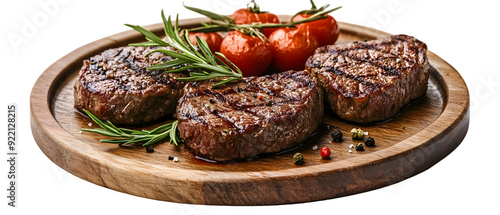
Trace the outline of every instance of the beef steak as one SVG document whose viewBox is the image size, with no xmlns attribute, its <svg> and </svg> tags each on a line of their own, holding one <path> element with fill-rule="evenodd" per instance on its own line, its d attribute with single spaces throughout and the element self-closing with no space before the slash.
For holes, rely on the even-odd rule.
<svg viewBox="0 0 500 215">
<path fill-rule="evenodd" d="M 144 124 L 174 113 L 177 105 L 178 99 L 182 96 L 184 83 L 176 81 L 175 77 L 182 76 L 182 74 L 167 74 L 162 71 L 150 71 L 146 69 L 154 64 L 170 61 L 172 58 L 162 53 L 157 52 L 153 53 L 146 57 L 145 54 L 156 48 L 144 47 L 129 47 L 112 48 L 92 57 L 88 60 L 84 60 L 76 82 L 74 88 L 75 107 L 81 110 L 87 109 L 102 120 L 109 120 L 115 124 L 130 125 Z"/>
<path fill-rule="evenodd" d="M 277 152 L 297 145 L 310 136 L 317 127 L 323 115 L 323 102 L 322 92 L 313 75 L 304 71 L 288 71 L 281 73 L 259 77 L 248 77 L 214 88 L 213 81 L 189 83 L 184 89 L 184 94 L 177 107 L 176 116 L 179 120 L 178 129 L 187 146 L 197 154 L 210 159 L 221 161 L 250 158 L 259 154 Z"/>
<path fill-rule="evenodd" d="M 429 65 L 426 54 L 427 48 L 425 44 L 413 37 L 405 35 L 396 35 L 386 38 L 362 42 L 355 42 L 324 46 L 317 49 L 314 55 L 309 58 L 306 64 L 306 68 L 317 75 L 320 84 L 326 92 L 325 97 L 328 104 L 335 113 L 342 119 L 359 123 L 369 123 L 389 119 L 399 112 L 401 108 L 411 100 L 425 95 L 427 89 Z"/>
</svg>

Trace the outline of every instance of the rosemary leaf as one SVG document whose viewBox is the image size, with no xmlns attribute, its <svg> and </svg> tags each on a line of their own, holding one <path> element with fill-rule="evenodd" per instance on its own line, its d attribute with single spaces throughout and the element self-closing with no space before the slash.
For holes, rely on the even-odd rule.
<svg viewBox="0 0 500 215">
<path fill-rule="evenodd" d="M 122 131 L 113 124 L 108 120 L 107 119 L 107 123 L 113 130 L 114 131 L 117 133 L 122 133 L 122 134 L 126 133 Z"/>
<path fill-rule="evenodd" d="M 109 130 L 107 131 L 112 132 L 116 134 L 118 134 L 120 133 L 112 128 L 112 127 L 105 124 L 99 119 L 95 116 L 91 114 L 88 110 L 84 110 L 91 119 L 104 129 Z"/>
<path fill-rule="evenodd" d="M 238 78 L 230 78 L 225 80 L 218 82 L 220 83 L 215 84 L 214 87 L 216 87 L 230 82 L 236 80 L 238 80 Z"/>
<path fill-rule="evenodd" d="M 124 24 L 129 27 L 130 27 L 135 30 L 142 34 L 151 42 L 155 42 L 159 45 L 164 46 L 169 46 L 169 43 L 168 43 L 164 41 L 153 33 L 145 29 L 140 26 L 136 25 Z"/>
<path fill-rule="evenodd" d="M 201 9 L 188 6 L 184 5 L 183 6 L 187 9 L 203 15 L 210 18 L 215 20 L 226 21 L 233 23 L 234 23 L 234 21 L 231 17 L 217 14 L 212 12 Z"/>
<path fill-rule="evenodd" d="M 98 142 L 105 143 L 121 144 L 124 144 L 130 140 L 128 139 L 102 139 Z"/>
<path fill-rule="evenodd" d="M 141 142 L 148 141 L 153 138 L 157 136 L 152 137 L 138 136 L 136 137 L 135 137 L 131 139 L 130 139 L 124 144 L 136 143 Z"/>
<path fill-rule="evenodd" d="M 122 137 L 122 135 L 114 133 L 115 132 L 111 132 L 107 130 L 97 128 L 95 129 L 85 129 L 85 128 L 80 130 L 90 132 L 96 133 L 107 136 L 112 137 Z"/>
<path fill-rule="evenodd" d="M 151 66 L 146 69 L 150 70 L 161 70 L 168 69 L 182 65 L 187 63 L 187 61 L 178 59 L 174 59 L 176 60 L 167 61 L 167 62 L 154 65 Z"/>
<path fill-rule="evenodd" d="M 158 134 L 160 135 L 155 136 L 147 141 L 147 142 L 142 145 L 143 147 L 147 147 L 152 145 L 165 138 L 169 136 L 170 132 L 165 132 L 163 133 Z"/>
<path fill-rule="evenodd" d="M 185 82 L 194 82 L 199 81 L 210 80 L 212 79 L 225 77 L 227 77 L 223 75 L 219 75 L 211 74 L 212 75 L 201 76 L 187 77 L 177 78 L 177 80 Z M 236 78 L 232 80 L 236 80 L 240 78 Z M 222 81 L 224 81 L 223 79 Z M 226 81 L 225 83 L 227 83 Z"/>
<path fill-rule="evenodd" d="M 125 128 L 120 128 L 120 130 L 121 130 L 127 134 L 136 135 L 146 135 L 147 133 L 141 131 L 133 130 Z"/>
<path fill-rule="evenodd" d="M 177 146 L 180 141 L 177 133 L 177 129 L 178 121 L 174 121 L 172 124 L 172 127 L 169 133 L 169 135 L 171 142 L 172 144 L 172 142 Z"/>
<path fill-rule="evenodd" d="M 185 71 L 191 69 L 200 69 L 200 67 L 196 66 L 184 66 L 176 69 L 165 71 L 163 72 L 168 73 L 173 73 Z M 176 78 L 176 80 L 181 81 L 183 80 L 179 80 L 179 78 Z"/>
<path fill-rule="evenodd" d="M 151 42 L 147 41 L 149 42 L 134 43 L 128 44 L 130 46 L 159 46 L 159 44 L 155 42 Z"/>
<path fill-rule="evenodd" d="M 161 52 L 172 57 L 182 60 L 186 62 L 190 62 L 198 60 L 198 59 L 193 57 L 189 55 L 182 54 L 174 51 L 163 49 L 155 49 L 146 54 L 146 56 L 152 53 L 157 52 Z"/>
<path fill-rule="evenodd" d="M 216 60 L 213 58 L 216 58 L 212 53 L 210 49 L 207 47 L 209 47 L 207 42 L 205 41 L 207 40 L 201 40 L 198 36 L 194 37 L 196 38 L 197 44 L 202 44 L 200 45 L 199 46 L 200 50 L 202 51 L 205 57 L 205 58 L 209 60 L 210 64 L 215 65 L 217 65 Z"/>
<path fill-rule="evenodd" d="M 171 129 L 172 128 L 172 124 L 166 124 L 161 126 L 160 126 L 148 132 L 149 135 L 150 133 L 150 135 L 162 133 L 166 131 Z"/>
</svg>

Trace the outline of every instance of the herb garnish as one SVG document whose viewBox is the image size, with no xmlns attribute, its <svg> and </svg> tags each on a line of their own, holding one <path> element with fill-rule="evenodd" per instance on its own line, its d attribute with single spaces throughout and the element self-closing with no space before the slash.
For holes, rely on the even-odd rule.
<svg viewBox="0 0 500 215">
<path fill-rule="evenodd" d="M 142 146 L 144 147 L 148 147 L 168 137 L 170 142 L 177 146 L 180 141 L 177 131 L 177 120 L 171 123 L 162 125 L 150 131 L 144 130 L 140 131 L 123 128 L 119 128 L 114 125 L 109 121 L 105 123 L 99 119 L 89 111 L 84 109 L 83 111 L 96 123 L 102 128 L 85 129 L 87 128 L 80 129 L 83 131 L 86 131 L 100 134 L 106 136 L 113 137 L 117 137 L 117 139 L 101 139 L 100 142 L 106 143 L 110 143 L 119 144 L 119 145 L 132 143 L 145 142 Z"/>
<path fill-rule="evenodd" d="M 161 52 L 177 59 L 170 61 L 150 66 L 147 70 L 156 70 L 173 69 L 164 72 L 171 73 L 180 72 L 192 69 L 200 69 L 200 72 L 190 72 L 190 77 L 177 78 L 178 81 L 190 82 L 208 80 L 216 78 L 221 78 L 215 86 L 221 85 L 229 82 L 235 80 L 242 78 L 242 73 L 238 67 L 232 63 L 222 54 L 218 52 L 212 53 L 204 39 L 196 38 L 200 51 L 190 41 L 187 29 L 178 29 L 178 16 L 174 27 L 172 23 L 170 16 L 166 19 L 162 9 L 161 14 L 164 26 L 165 36 L 168 43 L 153 33 L 137 25 L 125 24 L 144 35 L 148 41 L 147 42 L 130 44 L 132 46 L 161 46 L 165 47 L 170 46 L 178 50 L 179 52 L 162 49 L 157 49 L 152 51 L 147 54 L 148 55 L 154 52 Z M 223 59 L 222 61 L 218 57 Z"/>
</svg>

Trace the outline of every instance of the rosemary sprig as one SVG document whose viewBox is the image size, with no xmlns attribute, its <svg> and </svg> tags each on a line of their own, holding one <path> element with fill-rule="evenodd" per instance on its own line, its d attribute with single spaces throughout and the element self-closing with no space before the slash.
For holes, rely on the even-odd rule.
<svg viewBox="0 0 500 215">
<path fill-rule="evenodd" d="M 173 122 L 168 124 L 162 125 L 150 131 L 144 130 L 140 131 L 117 127 L 109 121 L 105 123 L 98 118 L 87 110 L 82 110 L 97 124 L 102 128 L 96 128 L 90 129 L 84 128 L 80 130 L 84 131 L 91 132 L 100 134 L 105 136 L 112 137 L 116 137 L 116 139 L 101 139 L 100 142 L 107 143 L 112 143 L 121 145 L 125 144 L 143 142 L 142 147 L 147 147 L 151 146 L 168 137 L 170 142 L 177 146 L 180 141 L 177 131 L 177 120 Z"/>
<path fill-rule="evenodd" d="M 171 69 L 164 72 L 168 73 L 181 72 L 188 70 L 192 70 L 189 77 L 177 78 L 176 80 L 188 82 L 208 80 L 218 78 L 218 83 L 214 85 L 216 86 L 242 78 L 242 73 L 238 67 L 230 62 L 224 55 L 218 52 L 214 53 L 211 52 L 206 41 L 197 37 L 196 38 L 199 50 L 191 43 L 187 29 L 178 29 L 178 16 L 174 27 L 169 15 L 167 20 L 162 9 L 161 14 L 164 26 L 165 36 L 166 42 L 153 33 L 137 25 L 125 24 L 144 35 L 148 42 L 128 44 L 132 46 L 160 46 L 164 47 L 171 46 L 180 52 L 163 49 L 155 49 L 146 55 L 156 52 L 161 52 L 177 59 L 151 66 L 147 70 L 162 70 Z M 223 59 L 222 61 L 218 57 Z"/>
</svg>

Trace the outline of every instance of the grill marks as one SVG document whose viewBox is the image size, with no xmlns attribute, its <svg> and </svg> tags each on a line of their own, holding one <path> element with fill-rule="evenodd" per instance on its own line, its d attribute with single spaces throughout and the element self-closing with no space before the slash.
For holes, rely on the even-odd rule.
<svg viewBox="0 0 500 215">
<path fill-rule="evenodd" d="M 394 36 L 387 39 L 364 42 L 357 42 L 320 47 L 314 55 L 324 55 L 320 57 L 311 57 L 306 64 L 310 68 L 314 68 L 318 71 L 328 72 L 345 79 L 353 81 L 359 84 L 358 92 L 349 92 L 339 89 L 335 89 L 349 97 L 354 97 L 358 96 L 363 97 L 369 94 L 391 85 L 391 79 L 395 79 L 411 70 L 416 64 L 418 60 L 415 56 L 406 54 L 417 49 L 417 45 L 397 36 Z"/>
<path fill-rule="evenodd" d="M 161 63 L 174 59 L 159 53 L 154 53 L 145 58 L 144 55 L 155 48 L 135 47 L 118 47 L 120 48 L 109 49 L 98 55 L 91 57 L 88 61 L 84 61 L 84 66 L 87 66 L 88 70 L 85 84 L 89 89 L 98 88 L 102 86 L 106 86 L 108 91 L 124 90 L 125 91 L 134 91 L 141 90 L 150 86 L 159 84 L 164 86 L 177 88 L 185 84 L 180 84 L 174 80 L 170 74 L 165 74 L 161 71 L 156 70 L 152 72 L 146 69 L 154 63 Z"/>
<path fill-rule="evenodd" d="M 212 88 L 210 84 L 198 84 L 194 87 L 188 85 L 187 88 L 192 87 L 185 94 L 181 101 L 181 106 L 189 100 L 192 111 L 197 107 L 202 106 L 203 111 L 197 111 L 195 115 L 190 111 L 178 111 L 178 117 L 192 119 L 208 127 L 207 121 L 214 122 L 213 117 L 217 118 L 224 124 L 219 127 L 229 128 L 240 133 L 242 133 L 250 129 L 260 127 L 272 120 L 276 120 L 284 115 L 293 116 L 295 111 L 300 111 L 306 92 L 301 94 L 298 90 L 301 88 L 309 88 L 316 85 L 311 78 L 305 79 L 304 75 L 311 76 L 306 73 L 295 75 L 291 73 L 282 73 L 269 76 L 244 78 L 243 80 L 222 86 L 221 88 Z"/>
</svg>

